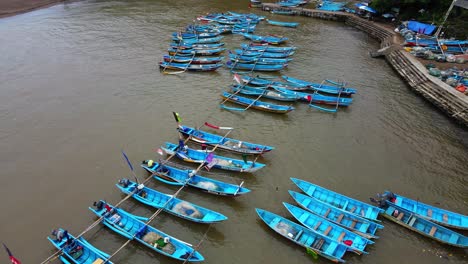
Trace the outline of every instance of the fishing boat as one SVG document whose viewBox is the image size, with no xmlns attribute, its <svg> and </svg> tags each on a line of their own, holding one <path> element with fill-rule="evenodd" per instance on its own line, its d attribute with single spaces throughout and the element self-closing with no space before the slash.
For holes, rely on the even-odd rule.
<svg viewBox="0 0 468 264">
<path fill-rule="evenodd" d="M 194 39 L 203 38 L 211 38 L 216 37 L 221 34 L 219 33 L 221 32 L 200 32 L 196 33 L 190 32 L 173 32 L 171 36 L 180 39 L 189 39 L 196 38 Z"/>
<path fill-rule="evenodd" d="M 314 83 L 306 81 L 283 75 L 282 78 L 286 81 L 293 84 L 310 87 L 313 90 L 318 90 L 316 91 L 332 94 L 338 94 L 349 95 L 357 93 L 356 89 L 352 88 L 344 87 L 340 86 L 324 85 L 322 81 L 322 83 Z M 327 80 L 325 80 L 329 82 L 331 81 Z"/>
<path fill-rule="evenodd" d="M 270 146 L 252 143 L 230 138 L 225 137 L 207 132 L 201 130 L 186 126 L 180 124 L 178 131 L 183 135 L 190 138 L 194 142 L 201 144 L 204 144 L 212 146 L 218 146 L 219 149 L 230 151 L 242 154 L 263 154 L 270 151 L 274 149 L 274 147 Z"/>
<path fill-rule="evenodd" d="M 216 43 L 204 43 L 198 44 L 179 42 L 172 42 L 171 44 L 170 42 L 170 47 L 188 49 L 211 49 L 220 48 L 226 44 L 224 42 Z"/>
<path fill-rule="evenodd" d="M 317 254 L 334 262 L 345 262 L 342 258 L 348 249 L 346 245 L 337 242 L 323 235 L 313 232 L 310 230 L 285 218 L 262 209 L 256 207 L 256 211 L 261 220 L 277 233 L 291 241 L 307 249 L 312 250 Z"/>
<path fill-rule="evenodd" d="M 95 204 L 95 208 L 88 208 L 99 217 L 103 217 L 102 223 L 116 233 L 130 240 L 136 241 L 158 253 L 177 260 L 191 262 L 196 262 L 203 261 L 204 257 L 189 244 L 167 234 L 141 221 L 148 221 L 148 218 L 137 217 L 119 208 L 114 207 L 102 200 Z M 106 208 L 106 206 L 111 209 L 109 212 Z"/>
<path fill-rule="evenodd" d="M 270 80 L 268 79 L 257 77 L 251 77 L 247 75 L 242 75 L 241 77 L 242 81 L 246 84 L 251 84 L 255 85 L 260 86 L 274 87 L 277 91 L 290 96 L 297 97 L 302 100 L 303 95 L 296 94 L 291 92 L 292 91 L 304 91 L 308 89 L 308 87 L 304 86 L 300 86 L 292 84 Z M 279 89 L 284 89 L 288 91 L 284 92 L 283 92 Z"/>
<path fill-rule="evenodd" d="M 226 66 L 230 69 L 242 70 L 257 71 L 279 71 L 285 68 L 289 64 L 265 64 L 247 63 L 243 63 L 228 61 L 227 63 L 226 61 Z"/>
<path fill-rule="evenodd" d="M 266 19 L 267 23 L 271 25 L 277 26 L 288 27 L 294 28 L 298 26 L 300 24 L 296 22 L 285 22 L 277 21 Z"/>
<path fill-rule="evenodd" d="M 75 237 L 63 229 L 59 228 L 59 229 L 53 231 L 52 235 L 53 237 L 46 237 L 56 248 L 60 250 L 62 254 L 58 257 L 62 262 L 67 264 L 70 263 L 82 264 L 103 263 L 107 259 L 106 263 L 112 264 L 111 260 L 107 260 L 110 256 L 110 255 L 98 249 L 91 244 L 82 237 L 78 238 Z"/>
<path fill-rule="evenodd" d="M 251 19 L 260 21 L 265 19 L 265 16 L 260 16 L 256 14 L 252 13 L 247 14 L 243 13 L 240 13 L 229 11 L 227 13 L 233 16 L 236 16 L 243 17 Z M 256 2 L 260 2 L 260 3 L 262 2 L 258 1 Z M 255 2 L 253 1 L 252 1 L 250 2 Z"/>
<path fill-rule="evenodd" d="M 229 57 L 231 61 L 243 63 L 247 63 L 266 64 L 286 64 L 291 61 L 292 61 L 292 58 L 266 58 L 251 56 L 246 56 L 236 55 L 229 52 Z"/>
<path fill-rule="evenodd" d="M 232 87 L 231 85 L 231 90 L 236 93 L 238 93 L 246 95 L 257 96 L 262 95 L 262 97 L 274 100 L 281 101 L 293 102 L 298 100 L 300 98 L 299 97 L 292 95 L 285 94 L 275 90 L 269 90 L 268 87 L 255 87 L 244 85 L 233 85 Z"/>
<path fill-rule="evenodd" d="M 294 47 L 279 47 L 271 46 L 267 44 L 254 44 L 256 43 L 248 44 L 242 43 L 241 46 L 242 49 L 247 50 L 258 51 L 262 51 L 274 53 L 288 53 L 288 55 L 293 55 L 295 51 L 298 48 Z"/>
<path fill-rule="evenodd" d="M 170 155 L 174 155 L 180 159 L 187 162 L 196 163 L 202 164 L 205 163 L 211 168 L 216 168 L 224 170 L 242 172 L 247 172 L 252 173 L 266 166 L 265 164 L 249 161 L 245 161 L 217 155 L 212 154 L 212 151 L 204 150 L 198 150 L 190 148 L 186 145 L 182 148 L 179 147 L 179 145 L 168 142 L 165 142 L 165 147 L 161 147 L 166 153 Z"/>
<path fill-rule="evenodd" d="M 288 15 L 296 15 L 297 13 L 297 12 L 290 9 L 281 9 L 283 10 L 277 9 L 279 10 L 271 10 L 272 15 L 273 14 Z"/>
<path fill-rule="evenodd" d="M 262 36 L 245 33 L 246 34 L 242 34 L 245 38 L 250 40 L 254 42 L 261 43 L 266 43 L 274 45 L 278 45 L 288 41 L 288 38 L 286 37 L 274 36 Z"/>
<path fill-rule="evenodd" d="M 234 103 L 247 106 L 258 110 L 275 113 L 281 114 L 285 114 L 290 112 L 296 108 L 289 106 L 279 105 L 260 101 L 256 99 L 252 99 L 235 95 L 228 92 L 223 92 L 221 97 L 225 100 Z M 225 106 L 222 104 L 221 106 L 227 110 L 231 110 L 238 111 L 238 109 Z"/>
<path fill-rule="evenodd" d="M 352 98 L 348 98 L 342 97 L 339 98 L 335 96 L 328 96 L 320 94 L 316 92 L 312 93 L 308 93 L 302 92 L 295 90 L 286 89 L 279 86 L 272 84 L 274 85 L 270 85 L 270 88 L 272 88 L 283 93 L 292 95 L 299 96 L 299 100 L 306 101 L 310 103 L 321 104 L 331 105 L 336 106 L 337 104 L 340 106 L 349 106 L 352 104 L 353 100 Z"/>
<path fill-rule="evenodd" d="M 448 227 L 453 228 L 464 230 L 468 230 L 468 216 L 457 213 L 426 204 L 418 200 L 415 200 L 387 191 L 380 197 L 385 197 L 387 201 L 395 205 L 403 208 L 411 212 L 438 224 Z"/>
<path fill-rule="evenodd" d="M 199 64 L 185 63 L 167 62 L 163 61 L 159 64 L 160 68 L 167 69 L 179 70 L 200 71 L 214 71 L 223 66 L 224 65 L 219 63 L 211 64 Z"/>
<path fill-rule="evenodd" d="M 382 205 L 385 210 L 383 214 L 384 217 L 396 223 L 422 235 L 444 244 L 456 247 L 464 248 L 468 248 L 468 237 L 451 230 L 426 219 L 414 213 L 387 201 L 384 201 Z"/>
<path fill-rule="evenodd" d="M 224 58 L 223 56 L 215 57 L 209 57 L 205 56 L 195 57 L 181 56 L 177 55 L 171 56 L 166 55 L 162 57 L 165 62 L 167 62 L 186 63 L 197 64 L 216 64 L 221 62 Z"/>
<path fill-rule="evenodd" d="M 286 58 L 290 56 L 291 54 L 291 52 L 267 52 L 256 50 L 247 50 L 235 49 L 232 53 L 237 55 L 244 56 L 251 56 L 265 58 Z"/>
<path fill-rule="evenodd" d="M 197 44 L 212 43 L 216 43 L 220 42 L 223 38 L 223 36 L 216 36 L 218 37 L 204 38 L 197 38 L 199 39 L 193 38 L 188 38 L 186 39 L 182 38 L 172 37 L 172 40 L 176 42 L 180 42 L 188 44 Z"/>
<path fill-rule="evenodd" d="M 179 49 L 175 47 L 170 47 L 168 50 L 169 55 L 175 55 L 184 56 L 182 55 L 188 56 L 199 55 L 208 56 L 217 55 L 225 51 L 227 49 L 225 48 L 203 49 Z"/>
<path fill-rule="evenodd" d="M 343 227 L 333 223 L 323 218 L 308 211 L 302 209 L 293 205 L 283 202 L 283 204 L 290 213 L 295 218 L 302 224 L 314 232 L 321 234 L 330 238 L 349 247 L 354 252 L 359 255 L 364 253 L 367 254 L 365 250 L 366 246 L 374 243 L 374 242 L 359 235 Z"/>
<path fill-rule="evenodd" d="M 371 220 L 377 221 L 378 214 L 384 211 L 381 208 L 362 202 L 338 193 L 334 192 L 322 187 L 300 179 L 292 178 L 290 179 L 305 193 L 309 196 L 315 199 L 340 209 L 348 212 Z"/>
<path fill-rule="evenodd" d="M 216 223 L 227 220 L 227 217 L 217 212 L 180 199 L 168 194 L 162 193 L 127 179 L 121 179 L 116 186 L 124 193 L 130 195 L 138 201 L 149 206 L 159 209 L 162 208 L 164 211 L 181 218 L 194 222 L 206 224 Z"/>
<path fill-rule="evenodd" d="M 295 201 L 303 208 L 313 213 L 334 223 L 342 226 L 368 239 L 379 238 L 375 234 L 378 229 L 382 229 L 383 226 L 372 221 L 358 216 L 356 215 L 329 205 L 313 198 L 309 196 L 298 193 L 293 191 L 289 191 L 290 194 Z"/>
<path fill-rule="evenodd" d="M 182 170 L 166 165 L 162 165 L 152 160 L 144 160 L 140 166 L 153 175 L 153 178 L 170 185 L 181 186 L 186 185 L 211 194 L 226 196 L 238 196 L 250 192 L 249 189 L 242 187 L 243 183 L 237 185 L 224 182 L 201 176 L 197 174 L 193 174 L 193 170 Z"/>
</svg>

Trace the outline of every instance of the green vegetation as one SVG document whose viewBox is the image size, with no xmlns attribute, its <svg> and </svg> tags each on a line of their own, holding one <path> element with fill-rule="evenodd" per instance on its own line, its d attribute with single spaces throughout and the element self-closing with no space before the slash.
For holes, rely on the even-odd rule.
<svg viewBox="0 0 468 264">
<path fill-rule="evenodd" d="M 413 19 L 418 21 L 437 25 L 441 24 L 447 11 L 453 0 L 375 0 L 369 5 L 381 13 L 392 13 L 392 8 L 399 8 L 398 20 L 403 21 Z M 452 10 L 446 22 L 442 31 L 445 33 L 443 37 L 453 37 L 459 39 L 468 39 L 468 9 L 455 6 Z"/>
</svg>

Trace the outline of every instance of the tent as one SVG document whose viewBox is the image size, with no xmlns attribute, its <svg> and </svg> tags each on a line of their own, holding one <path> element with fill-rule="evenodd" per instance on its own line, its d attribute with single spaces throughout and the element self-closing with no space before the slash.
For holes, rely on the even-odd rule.
<svg viewBox="0 0 468 264">
<path fill-rule="evenodd" d="M 420 34 L 430 35 L 433 34 L 436 29 L 436 26 L 434 25 L 427 24 L 416 21 L 409 21 L 408 24 L 408 29 L 412 31 L 416 32 Z"/>
</svg>

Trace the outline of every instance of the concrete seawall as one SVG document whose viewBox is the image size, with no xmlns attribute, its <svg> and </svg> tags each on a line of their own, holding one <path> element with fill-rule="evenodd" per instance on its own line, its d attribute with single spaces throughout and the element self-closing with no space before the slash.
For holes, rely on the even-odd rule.
<svg viewBox="0 0 468 264">
<path fill-rule="evenodd" d="M 410 88 L 418 94 L 422 96 L 454 120 L 468 128 L 468 96 L 462 94 L 439 79 L 430 75 L 424 66 L 413 56 L 402 49 L 400 43 L 398 35 L 390 29 L 381 26 L 371 21 L 356 16 L 352 14 L 340 12 L 331 12 L 312 9 L 298 8 L 285 8 L 275 4 L 265 3 L 261 6 L 263 11 L 281 10 L 284 11 L 291 10 L 297 15 L 305 16 L 327 20 L 340 21 L 357 28 L 367 33 L 371 36 L 379 40 L 381 44 L 381 48 L 386 48 L 382 52 L 388 62 L 395 70 L 408 84 Z"/>
</svg>

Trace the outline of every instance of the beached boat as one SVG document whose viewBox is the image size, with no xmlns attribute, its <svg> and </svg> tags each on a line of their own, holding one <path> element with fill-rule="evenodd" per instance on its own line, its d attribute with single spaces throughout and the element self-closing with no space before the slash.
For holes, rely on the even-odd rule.
<svg viewBox="0 0 468 264">
<path fill-rule="evenodd" d="M 249 50 L 236 49 L 233 51 L 231 51 L 233 54 L 243 56 L 251 56 L 263 58 L 288 58 L 291 54 L 291 53 L 295 51 L 283 52 L 266 52 L 262 50 L 255 50 L 257 49 Z"/>
<path fill-rule="evenodd" d="M 187 162 L 196 163 L 200 164 L 205 163 L 212 168 L 216 168 L 224 170 L 242 172 L 248 172 L 252 173 L 266 166 L 264 164 L 250 161 L 246 161 L 240 160 L 218 155 L 214 155 L 211 151 L 203 150 L 198 150 L 190 148 L 186 145 L 180 150 L 179 145 L 168 142 L 166 142 L 164 147 L 160 147 L 169 155 L 174 155 L 180 159 Z"/>
<path fill-rule="evenodd" d="M 131 196 L 140 202 L 147 205 L 158 209 L 162 208 L 166 212 L 187 220 L 199 223 L 207 224 L 216 223 L 227 220 L 227 217 L 217 212 L 180 199 L 168 194 L 162 193 L 127 179 L 122 179 L 116 185 L 124 194 L 131 194 Z"/>
<path fill-rule="evenodd" d="M 82 237 L 77 238 L 72 235 L 65 230 L 60 228 L 61 229 L 54 230 L 52 234 L 53 237 L 46 237 L 57 249 L 61 250 L 61 254 L 58 258 L 64 263 L 87 264 L 98 263 L 102 263 L 110 257 L 110 255 L 98 249 L 92 245 Z M 108 260 L 106 263 L 112 264 L 112 261 Z"/>
<path fill-rule="evenodd" d="M 365 250 L 366 246 L 374 243 L 374 242 L 359 235 L 339 225 L 333 223 L 317 215 L 290 204 L 282 202 L 283 204 L 290 213 L 295 218 L 302 224 L 311 230 L 318 233 L 328 237 L 338 242 L 346 245 L 356 253 L 358 254 L 367 253 Z"/>
<path fill-rule="evenodd" d="M 285 94 L 275 90 L 269 90 L 268 87 L 255 87 L 244 85 L 233 85 L 232 87 L 231 85 L 231 90 L 236 93 L 238 93 L 246 95 L 257 96 L 262 95 L 262 97 L 274 100 L 281 101 L 293 102 L 298 100 L 300 98 L 297 96 Z"/>
<path fill-rule="evenodd" d="M 167 69 L 179 70 L 200 71 L 214 71 L 223 66 L 224 65 L 219 63 L 211 64 L 199 64 L 185 63 L 167 62 L 163 61 L 159 64 L 160 68 Z"/>
<path fill-rule="evenodd" d="M 292 58 L 266 58 L 251 56 L 246 56 L 236 55 L 229 52 L 229 59 L 234 62 L 245 63 L 266 64 L 270 64 L 274 65 L 281 64 L 286 64 L 291 61 L 292 61 Z"/>
<path fill-rule="evenodd" d="M 252 143 L 230 138 L 225 137 L 200 130 L 191 127 L 180 125 L 178 131 L 187 137 L 190 137 L 190 140 L 200 144 L 204 144 L 214 146 L 218 146 L 219 149 L 230 151 L 243 154 L 261 154 L 272 151 L 275 147 L 270 146 Z"/>
<path fill-rule="evenodd" d="M 436 223 L 444 226 L 458 229 L 467 230 L 468 228 L 468 216 L 457 213 L 426 204 L 418 200 L 414 200 L 391 192 L 387 191 L 381 196 L 386 198 L 389 202 L 412 212 L 420 216 Z"/>
<path fill-rule="evenodd" d="M 262 209 L 256 208 L 256 211 L 261 220 L 277 233 L 291 241 L 307 249 L 312 250 L 317 254 L 330 260 L 336 262 L 345 262 L 342 258 L 348 249 L 348 247 L 327 237 L 314 232 L 305 227 L 291 221 L 285 218 Z"/>
<path fill-rule="evenodd" d="M 168 257 L 182 261 L 195 262 L 203 261 L 204 257 L 189 244 L 167 234 L 141 221 L 147 221 L 147 218 L 138 218 L 134 215 L 127 212 L 119 208 L 116 208 L 109 204 L 103 201 L 100 201 L 94 205 L 97 208 L 88 208 L 99 217 L 104 217 L 102 223 L 116 233 L 123 236 L 128 239 L 136 241 L 158 253 L 159 253 Z M 106 209 L 106 205 L 111 208 L 110 212 Z"/>
<path fill-rule="evenodd" d="M 301 207 L 334 223 L 342 226 L 364 237 L 369 239 L 374 238 L 379 238 L 375 234 L 378 229 L 382 229 L 383 226 L 372 221 L 358 216 L 354 214 L 342 210 L 325 203 L 319 201 L 309 196 L 299 193 L 292 191 L 288 191 L 293 198 Z"/>
<path fill-rule="evenodd" d="M 224 100 L 241 105 L 248 106 L 251 108 L 263 111 L 281 114 L 285 114 L 290 112 L 296 108 L 291 106 L 279 105 L 265 102 L 254 99 L 243 97 L 229 93 L 230 92 L 223 92 L 221 96 Z M 228 110 L 232 110 L 236 111 L 239 109 L 225 106 L 226 105 L 220 105 L 224 108 Z"/>
<path fill-rule="evenodd" d="M 386 200 L 382 208 L 385 208 L 383 215 L 386 218 L 396 223 L 422 235 L 447 245 L 464 248 L 468 248 L 468 237 L 437 224 L 401 207 L 395 205 L 387 201 Z"/>
<path fill-rule="evenodd" d="M 246 33 L 241 35 L 245 36 L 244 37 L 252 41 L 253 42 L 262 43 L 266 43 L 274 45 L 278 45 L 288 41 L 288 38 L 286 37 L 274 36 L 264 36 L 249 34 Z"/>
<path fill-rule="evenodd" d="M 296 22 L 285 22 L 277 21 L 266 19 L 267 23 L 271 25 L 277 26 L 290 27 L 294 28 L 298 26 L 300 24 Z"/>
<path fill-rule="evenodd" d="M 362 202 L 346 196 L 339 193 L 334 192 L 322 187 L 300 179 L 292 178 L 290 179 L 305 193 L 309 196 L 320 201 L 340 209 L 359 216 L 372 220 L 379 221 L 377 218 L 379 214 L 384 211 L 381 208 Z"/>
<path fill-rule="evenodd" d="M 267 44 L 249 44 L 241 43 L 241 48 L 245 50 L 258 51 L 262 51 L 274 53 L 286 53 L 289 55 L 293 55 L 295 51 L 298 48 L 294 47 L 281 47 L 271 46 Z"/>
<path fill-rule="evenodd" d="M 165 55 L 164 57 L 163 55 L 163 60 L 166 62 L 186 63 L 197 64 L 216 64 L 221 62 L 224 58 L 223 56 L 217 57 L 209 57 L 203 56 L 199 57 L 179 56 L 178 55 L 172 56 Z"/>
<path fill-rule="evenodd" d="M 227 63 L 226 61 L 226 66 L 230 69 L 240 70 L 259 71 L 269 71 L 267 72 L 274 71 L 279 71 L 285 68 L 289 64 L 268 64 L 248 63 L 243 63 L 228 61 Z"/>
<path fill-rule="evenodd" d="M 197 174 L 193 175 L 193 170 L 182 170 L 166 165 L 161 166 L 160 163 L 155 162 L 152 160 L 144 160 L 140 166 L 153 175 L 153 178 L 170 185 L 181 186 L 186 185 L 211 194 L 226 196 L 238 196 L 250 192 L 249 189 L 242 187 L 243 181 L 238 185 L 228 183 L 224 182 L 201 176 Z"/>
<path fill-rule="evenodd" d="M 336 94 L 349 95 L 357 93 L 356 89 L 347 87 L 335 86 L 330 85 L 326 85 L 322 83 L 315 83 L 302 80 L 287 76 L 282 76 L 283 79 L 290 83 L 298 85 L 310 87 L 310 89 L 315 90 L 326 93 L 332 94 Z"/>
<path fill-rule="evenodd" d="M 323 104 L 336 106 L 337 104 L 340 106 L 350 106 L 354 100 L 351 98 L 340 97 L 323 95 L 316 92 L 314 93 L 309 93 L 303 92 L 296 90 L 291 90 L 288 88 L 283 88 L 280 86 L 274 84 L 269 86 L 269 87 L 286 94 L 293 96 L 298 96 L 300 101 L 305 101 L 310 103 L 319 104 Z"/>
<path fill-rule="evenodd" d="M 169 55 L 190 56 L 191 58 L 194 54 L 197 55 L 207 56 L 218 55 L 225 51 L 226 49 L 227 48 L 223 48 L 203 49 L 179 49 L 176 47 L 169 47 L 168 50 Z"/>
</svg>

